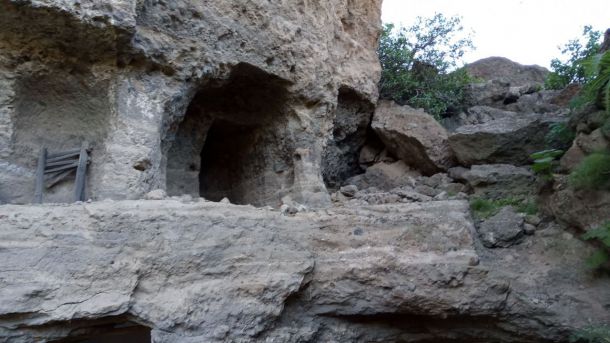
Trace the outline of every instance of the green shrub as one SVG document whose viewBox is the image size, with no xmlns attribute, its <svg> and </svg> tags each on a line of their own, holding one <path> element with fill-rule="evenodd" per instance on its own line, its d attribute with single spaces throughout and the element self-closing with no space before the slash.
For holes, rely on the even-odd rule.
<svg viewBox="0 0 610 343">
<path fill-rule="evenodd" d="M 534 172 L 546 178 L 551 178 L 553 169 L 557 159 L 563 155 L 564 151 L 556 149 L 549 149 L 531 154 L 529 158 L 533 160 L 532 168 Z"/>
<path fill-rule="evenodd" d="M 481 198 L 473 198 L 470 202 L 471 209 L 476 217 L 480 219 L 486 219 L 498 213 L 500 209 L 506 206 L 512 206 L 517 212 L 532 215 L 538 213 L 538 208 L 535 202 L 529 199 L 519 199 L 513 198 L 497 199 L 493 200 Z"/>
<path fill-rule="evenodd" d="M 581 38 L 571 40 L 566 44 L 560 48 L 561 54 L 565 56 L 563 59 L 556 58 L 551 61 L 551 70 L 545 82 L 545 88 L 550 89 L 562 89 L 571 83 L 585 84 L 590 78 L 586 73 L 585 67 L 582 65 L 582 61 L 594 55 L 598 52 L 600 39 L 602 35 L 602 31 L 593 30 L 592 26 L 585 26 Z"/>
<path fill-rule="evenodd" d="M 587 156 L 571 174 L 569 181 L 571 186 L 577 189 L 594 190 L 610 190 L 610 152 L 598 152 Z"/>
<path fill-rule="evenodd" d="M 415 24 L 409 27 L 396 27 L 392 24 L 384 25 L 378 52 L 382 68 L 382 74 L 380 84 L 380 98 L 389 99 L 403 105 L 409 105 L 416 108 L 423 108 L 437 119 L 450 114 L 459 112 L 465 107 L 466 87 L 472 80 L 465 70 L 458 68 L 462 57 L 467 50 L 473 47 L 470 37 L 460 37 L 463 30 L 459 18 L 455 17 L 447 18 L 440 13 L 430 18 L 417 18 Z"/>
<path fill-rule="evenodd" d="M 604 324 L 605 325 L 594 326 L 590 326 L 582 329 L 577 332 L 570 337 L 570 342 L 573 343 L 581 343 L 579 342 L 588 343 L 610 343 L 610 325 Z"/>
<path fill-rule="evenodd" d="M 608 261 L 610 257 L 608 253 L 610 249 L 610 221 L 608 221 L 601 226 L 597 228 L 589 230 L 589 231 L 581 237 L 585 240 L 596 240 L 601 243 L 602 247 L 595 252 L 587 261 L 587 265 L 591 268 L 596 269 L 601 267 Z"/>
<path fill-rule="evenodd" d="M 566 149 L 570 147 L 575 137 L 575 132 L 567 125 L 563 123 L 555 123 L 550 125 L 550 129 L 545 138 L 545 143 L 549 149 Z"/>
</svg>

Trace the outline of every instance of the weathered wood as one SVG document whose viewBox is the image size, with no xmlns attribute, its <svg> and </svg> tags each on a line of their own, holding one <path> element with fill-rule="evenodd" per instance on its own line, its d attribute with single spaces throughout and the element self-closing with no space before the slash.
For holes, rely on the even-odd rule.
<svg viewBox="0 0 610 343">
<path fill-rule="evenodd" d="M 75 195 L 75 201 L 84 201 L 85 177 L 89 158 L 88 157 L 88 142 L 84 142 L 81 147 L 79 160 L 76 175 L 74 197 Z"/>
<path fill-rule="evenodd" d="M 75 161 L 73 161 L 73 163 L 69 165 L 66 165 L 50 169 L 46 169 L 43 173 L 48 174 L 61 171 L 68 169 L 71 169 L 76 168 L 79 166 L 79 162 Z"/>
<path fill-rule="evenodd" d="M 70 169 L 72 170 L 67 170 L 62 173 L 56 175 L 46 181 L 46 189 L 50 189 L 51 188 L 60 182 L 64 180 L 71 174 L 76 171 L 74 170 L 76 169 Z"/>
<path fill-rule="evenodd" d="M 42 203 L 43 190 L 44 186 L 44 173 L 47 156 L 47 149 L 43 146 L 40 153 L 38 161 L 36 176 L 36 181 L 34 199 L 34 203 Z"/>
<path fill-rule="evenodd" d="M 64 160 L 55 162 L 48 163 L 46 164 L 46 168 L 60 166 L 77 163 L 79 161 L 76 159 L 68 159 Z"/>
<path fill-rule="evenodd" d="M 48 154 L 47 158 L 50 159 L 51 159 L 63 156 L 64 155 L 76 155 L 80 154 L 80 148 L 75 148 L 77 149 L 70 149 L 62 152 L 50 153 Z"/>
<path fill-rule="evenodd" d="M 80 153 L 80 152 L 81 151 L 73 153 L 75 152 L 62 153 L 64 154 L 60 155 L 55 154 L 56 156 L 52 158 L 48 158 L 47 161 L 48 162 L 55 162 L 63 160 L 67 158 L 74 157 L 78 157 Z"/>
</svg>

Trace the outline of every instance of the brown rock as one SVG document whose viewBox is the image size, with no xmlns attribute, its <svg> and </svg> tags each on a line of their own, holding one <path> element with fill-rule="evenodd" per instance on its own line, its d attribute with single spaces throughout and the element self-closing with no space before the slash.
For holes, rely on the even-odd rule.
<svg viewBox="0 0 610 343">
<path fill-rule="evenodd" d="M 395 156 L 411 166 L 427 174 L 431 175 L 437 172 L 446 170 L 454 165 L 454 156 L 449 146 L 446 131 L 433 117 L 421 110 L 417 110 L 407 106 L 401 106 L 389 101 L 380 101 L 373 117 L 372 127 L 387 147 Z"/>
</svg>

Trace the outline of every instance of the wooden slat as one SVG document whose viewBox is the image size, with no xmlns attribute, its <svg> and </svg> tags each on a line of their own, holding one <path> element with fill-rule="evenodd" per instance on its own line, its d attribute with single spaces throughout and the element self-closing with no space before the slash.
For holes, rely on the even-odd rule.
<svg viewBox="0 0 610 343">
<path fill-rule="evenodd" d="M 79 160 L 73 159 L 68 159 L 64 160 L 55 162 L 51 162 L 46 164 L 46 168 L 49 169 L 49 167 L 64 166 L 62 165 L 73 164 L 75 163 Z"/>
<path fill-rule="evenodd" d="M 62 155 L 56 155 L 56 157 L 50 158 L 46 161 L 49 162 L 55 162 L 63 160 L 67 158 L 79 156 L 80 152 L 75 152 L 77 153 L 71 152 L 67 153 L 63 153 Z"/>
<path fill-rule="evenodd" d="M 36 181 L 34 199 L 34 203 L 42 203 L 42 199 L 44 184 L 44 172 L 47 156 L 47 149 L 43 146 L 40 153 L 38 161 L 36 176 Z"/>
<path fill-rule="evenodd" d="M 65 170 L 75 168 L 79 166 L 79 162 L 73 162 L 72 164 L 68 165 L 66 165 L 50 169 L 45 170 L 44 173 L 47 174 L 48 174 Z"/>
<path fill-rule="evenodd" d="M 75 169 L 70 169 L 72 170 L 67 170 L 62 173 L 58 174 L 54 176 L 50 179 L 46 181 L 46 189 L 50 189 L 51 188 L 68 177 L 69 175 L 75 171 Z"/>
<path fill-rule="evenodd" d="M 81 147 L 79 160 L 76 174 L 75 187 L 74 198 L 75 196 L 75 201 L 84 201 L 85 177 L 89 158 L 88 157 L 88 142 L 84 142 Z"/>
<path fill-rule="evenodd" d="M 80 148 L 74 148 L 76 149 L 65 150 L 67 151 L 53 153 L 49 153 L 47 157 L 50 159 L 56 158 L 65 155 L 78 155 L 80 152 Z"/>
</svg>

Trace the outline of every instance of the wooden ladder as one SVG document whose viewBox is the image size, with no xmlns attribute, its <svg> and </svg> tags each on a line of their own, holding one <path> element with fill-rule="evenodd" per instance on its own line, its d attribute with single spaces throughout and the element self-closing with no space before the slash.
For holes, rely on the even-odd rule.
<svg viewBox="0 0 610 343">
<path fill-rule="evenodd" d="M 85 179 L 88 163 L 90 163 L 88 142 L 83 142 L 80 148 L 54 153 L 49 153 L 46 147 L 42 147 L 38 161 L 36 176 L 36 184 L 34 198 L 34 203 L 42 203 L 43 199 L 43 188 L 49 189 L 70 176 L 76 169 L 74 193 L 74 201 L 85 201 Z"/>
</svg>

